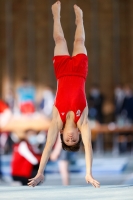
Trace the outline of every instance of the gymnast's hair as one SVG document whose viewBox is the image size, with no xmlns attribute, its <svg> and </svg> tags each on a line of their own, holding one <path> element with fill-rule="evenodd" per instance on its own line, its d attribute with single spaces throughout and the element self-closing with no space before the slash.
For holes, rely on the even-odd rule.
<svg viewBox="0 0 133 200">
<path fill-rule="evenodd" d="M 64 143 L 63 138 L 63 134 L 60 134 L 62 146 L 63 150 L 68 151 L 74 152 L 79 151 L 80 147 L 81 139 L 81 135 L 79 135 L 79 139 L 78 143 L 74 144 L 73 146 L 69 146 Z"/>
</svg>

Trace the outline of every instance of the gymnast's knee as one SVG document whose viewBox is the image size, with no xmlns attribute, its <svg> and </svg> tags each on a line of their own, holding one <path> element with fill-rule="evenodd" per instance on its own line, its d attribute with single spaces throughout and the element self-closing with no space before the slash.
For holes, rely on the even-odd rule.
<svg viewBox="0 0 133 200">
<path fill-rule="evenodd" d="M 75 38 L 74 43 L 74 45 L 84 45 L 85 39 L 82 37 L 78 37 L 80 38 Z"/>
<path fill-rule="evenodd" d="M 64 37 L 62 36 L 55 36 L 54 39 L 56 44 L 61 43 L 66 43 L 66 41 Z"/>
</svg>

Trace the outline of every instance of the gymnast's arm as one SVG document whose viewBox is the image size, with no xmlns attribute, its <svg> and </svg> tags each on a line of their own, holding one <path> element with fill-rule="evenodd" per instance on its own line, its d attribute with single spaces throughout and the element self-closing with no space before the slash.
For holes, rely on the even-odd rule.
<svg viewBox="0 0 133 200">
<path fill-rule="evenodd" d="M 100 185 L 100 183 L 93 178 L 92 175 L 92 153 L 91 136 L 91 131 L 89 125 L 88 114 L 88 110 L 86 107 L 85 110 L 84 110 L 82 115 L 77 125 L 78 125 L 79 130 L 81 131 L 81 135 L 85 150 L 85 154 L 86 168 L 86 176 L 85 178 L 87 183 L 89 183 L 89 182 L 95 187 L 99 187 Z"/>
<path fill-rule="evenodd" d="M 44 178 L 44 177 L 43 173 L 48 160 L 49 159 L 52 148 L 55 143 L 57 137 L 59 132 L 62 128 L 62 122 L 58 113 L 57 109 L 54 106 L 53 111 L 53 118 L 50 125 L 48 132 L 47 141 L 44 149 L 42 155 L 38 171 L 37 175 L 35 177 L 31 179 L 28 180 L 31 181 L 27 184 L 30 186 L 34 186 L 33 187 L 37 185 L 38 183 L 43 182 Z"/>
</svg>

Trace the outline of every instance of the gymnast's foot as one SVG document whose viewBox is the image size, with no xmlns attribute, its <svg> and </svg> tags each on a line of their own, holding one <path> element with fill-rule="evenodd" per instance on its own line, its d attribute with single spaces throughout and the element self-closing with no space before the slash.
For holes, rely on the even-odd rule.
<svg viewBox="0 0 133 200">
<path fill-rule="evenodd" d="M 54 19 L 56 18 L 60 18 L 60 15 L 61 5 L 60 1 L 58 1 L 52 5 L 52 11 Z"/>
<path fill-rule="evenodd" d="M 74 8 L 74 9 L 76 17 L 76 22 L 75 20 L 76 25 L 83 20 L 83 13 L 81 9 L 80 10 L 80 6 L 79 8 L 75 3 Z"/>
</svg>

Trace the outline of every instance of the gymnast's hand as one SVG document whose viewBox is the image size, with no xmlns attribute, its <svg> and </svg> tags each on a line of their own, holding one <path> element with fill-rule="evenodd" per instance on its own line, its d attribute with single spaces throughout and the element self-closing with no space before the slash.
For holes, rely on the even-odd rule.
<svg viewBox="0 0 133 200">
<path fill-rule="evenodd" d="M 85 178 L 87 183 L 91 183 L 95 188 L 99 188 L 100 187 L 100 183 L 98 181 L 93 178 L 91 174 L 86 174 Z"/>
<path fill-rule="evenodd" d="M 29 187 L 34 187 L 40 183 L 42 183 L 44 180 L 44 175 L 42 174 L 37 174 L 34 178 L 28 179 L 30 182 L 28 184 Z"/>
</svg>

